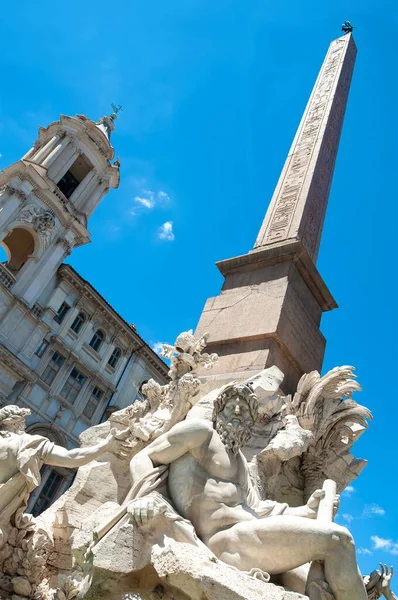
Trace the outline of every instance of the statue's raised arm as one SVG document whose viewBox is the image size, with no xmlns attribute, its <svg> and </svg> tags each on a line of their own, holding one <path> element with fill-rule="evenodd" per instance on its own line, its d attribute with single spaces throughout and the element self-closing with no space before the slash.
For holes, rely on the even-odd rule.
<svg viewBox="0 0 398 600">
<path fill-rule="evenodd" d="M 30 493 L 41 483 L 40 470 L 43 464 L 66 467 L 75 468 L 85 465 L 101 456 L 105 452 L 123 453 L 124 447 L 124 440 L 130 432 L 123 432 L 116 434 L 116 430 L 111 432 L 105 440 L 101 441 L 94 446 L 69 450 L 55 444 L 43 436 L 30 434 L 25 431 L 25 418 L 30 414 L 30 410 L 13 405 L 9 405 L 0 409 L 0 529 L 4 530 L 12 519 L 17 527 L 30 527 L 32 520 L 29 516 L 23 514 L 28 502 Z"/>
</svg>

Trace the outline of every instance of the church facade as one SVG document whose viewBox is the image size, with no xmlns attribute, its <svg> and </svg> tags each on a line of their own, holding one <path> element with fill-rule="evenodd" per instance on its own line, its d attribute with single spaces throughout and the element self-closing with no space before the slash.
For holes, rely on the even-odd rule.
<svg viewBox="0 0 398 600">
<path fill-rule="evenodd" d="M 95 123 L 83 115 L 73 117 L 63 116 L 46 128 L 39 127 L 39 137 L 27 154 L 0 174 L 0 242 L 7 254 L 7 261 L 0 264 L 0 405 L 15 404 L 29 408 L 28 431 L 42 435 L 69 449 L 79 445 L 78 436 L 87 428 L 99 423 L 112 412 L 142 398 L 141 387 L 150 377 L 161 383 L 166 383 L 168 367 L 139 335 L 134 326 L 127 323 L 88 282 L 64 261 L 74 248 L 89 242 L 88 220 L 107 191 L 119 185 L 119 161 L 113 161 L 114 153 L 110 140 L 116 114 Z M 68 488 L 75 474 L 69 469 L 45 467 L 40 485 L 31 496 L 29 510 L 38 515 Z"/>
</svg>

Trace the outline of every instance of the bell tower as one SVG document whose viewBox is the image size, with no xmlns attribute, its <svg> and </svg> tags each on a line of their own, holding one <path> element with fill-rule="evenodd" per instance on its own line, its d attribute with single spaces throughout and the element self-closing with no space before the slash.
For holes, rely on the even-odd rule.
<svg viewBox="0 0 398 600">
<path fill-rule="evenodd" d="M 52 123 L 46 128 L 40 127 L 37 141 L 22 159 L 6 168 L 0 175 L 0 243 L 7 253 L 8 259 L 5 263 L 0 263 L 0 281 L 18 298 L 31 308 L 52 276 L 73 248 L 90 242 L 90 234 L 87 228 L 88 220 L 105 194 L 111 189 L 119 186 L 119 160 L 111 162 L 115 155 L 110 140 L 116 116 L 114 112 L 111 116 L 102 118 L 96 123 L 83 115 L 73 117 L 61 115 L 59 120 Z"/>
</svg>

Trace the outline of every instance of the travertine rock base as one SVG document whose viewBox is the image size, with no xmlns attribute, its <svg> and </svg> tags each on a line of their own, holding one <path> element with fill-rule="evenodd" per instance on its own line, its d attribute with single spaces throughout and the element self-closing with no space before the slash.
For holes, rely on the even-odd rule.
<svg viewBox="0 0 398 600">
<path fill-rule="evenodd" d="M 155 544 L 152 548 L 130 523 L 112 532 L 102 541 L 95 550 L 93 569 L 94 576 L 91 588 L 84 600 L 121 600 L 124 594 L 133 593 L 143 596 L 160 585 L 175 598 L 188 598 L 192 600 L 267 600 L 305 600 L 306 596 L 286 591 L 282 588 L 262 581 L 214 560 L 209 552 L 188 544 L 168 539 L 163 546 Z"/>
</svg>

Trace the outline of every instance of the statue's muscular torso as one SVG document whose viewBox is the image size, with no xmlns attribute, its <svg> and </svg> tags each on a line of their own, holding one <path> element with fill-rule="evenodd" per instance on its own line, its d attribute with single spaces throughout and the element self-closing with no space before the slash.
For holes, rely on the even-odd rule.
<svg viewBox="0 0 398 600">
<path fill-rule="evenodd" d="M 200 538 L 207 544 L 214 534 L 239 522 L 256 519 L 256 514 L 247 505 L 247 489 L 248 475 L 247 466 L 244 458 L 240 453 L 236 456 L 227 451 L 216 431 L 213 431 L 210 440 L 191 450 L 170 464 L 169 471 L 169 489 L 172 500 L 180 514 L 192 522 Z"/>
</svg>

